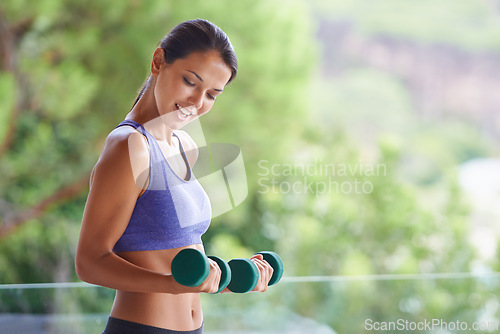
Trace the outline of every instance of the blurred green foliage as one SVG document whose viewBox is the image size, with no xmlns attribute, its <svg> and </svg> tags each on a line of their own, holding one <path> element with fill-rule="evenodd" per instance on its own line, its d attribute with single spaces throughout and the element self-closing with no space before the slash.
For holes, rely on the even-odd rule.
<svg viewBox="0 0 500 334">
<path fill-rule="evenodd" d="M 439 272 L 470 272 L 480 259 L 468 241 L 468 207 L 457 184 L 456 165 L 475 157 L 492 155 L 493 147 L 473 126 L 461 121 L 430 123 L 417 118 L 407 86 L 396 78 L 377 69 L 351 66 L 335 81 L 319 75 L 320 48 L 315 38 L 316 23 L 310 7 L 304 1 L 132 1 L 114 2 L 53 0 L 46 2 L 10 1 L 0 4 L 0 17 L 9 27 L 25 21 L 32 23 L 13 48 L 15 63 L 0 73 L 0 141 L 7 137 L 9 118 L 16 120 L 12 143 L 2 157 L 0 197 L 4 224 L 8 213 L 26 211 L 62 188 L 86 179 L 100 152 L 105 135 L 126 115 L 148 71 L 150 58 L 158 41 L 173 25 L 190 18 L 203 17 L 219 25 L 230 37 L 240 60 L 238 75 L 202 122 L 208 142 L 233 142 L 242 148 L 250 193 L 242 205 L 214 220 L 204 239 L 207 251 L 227 259 L 250 255 L 261 249 L 273 249 L 283 257 L 287 276 L 405 274 Z M 492 293 L 498 295 L 498 282 L 472 280 L 366 281 L 291 286 L 286 283 L 272 288 L 264 303 L 259 296 L 203 296 L 209 315 L 218 320 L 215 310 L 275 311 L 286 318 L 291 312 L 327 324 L 340 333 L 358 333 L 364 320 L 387 321 L 401 317 L 416 321 L 438 317 L 451 320 L 473 321 L 482 316 Z M 498 24 L 481 5 L 468 1 L 458 4 L 450 0 L 442 3 L 385 1 L 318 2 L 323 15 L 338 19 L 351 18 L 365 33 L 387 34 L 424 42 L 443 41 L 461 47 L 494 50 L 498 47 Z M 82 186 L 76 194 L 53 203 L 46 211 L 0 239 L 0 283 L 75 281 L 73 259 L 87 188 Z M 104 290 L 49 292 L 30 295 L 1 293 L 0 312 L 109 312 L 112 292 Z M 318 171 L 326 165 L 352 168 L 345 173 L 323 175 Z M 286 166 L 311 166 L 307 173 L 299 169 L 285 174 Z M 368 173 L 367 166 L 381 167 Z M 275 176 L 267 168 L 275 164 Z M 498 269 L 498 262 L 485 264 Z M 29 299 L 29 305 L 18 302 Z"/>
</svg>

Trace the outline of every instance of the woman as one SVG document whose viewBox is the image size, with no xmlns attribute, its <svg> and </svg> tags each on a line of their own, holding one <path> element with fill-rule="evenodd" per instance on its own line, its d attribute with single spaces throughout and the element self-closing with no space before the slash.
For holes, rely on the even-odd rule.
<svg viewBox="0 0 500 334">
<path fill-rule="evenodd" d="M 202 333 L 203 319 L 199 294 L 217 292 L 221 271 L 217 264 L 210 259 L 210 275 L 199 287 L 185 287 L 175 282 L 170 272 L 171 261 L 179 251 L 185 248 L 193 248 L 204 251 L 200 236 L 207 230 L 211 216 L 210 203 L 206 194 L 192 174 L 192 168 L 197 158 L 197 147 L 186 132 L 179 130 L 186 124 L 208 112 L 225 87 L 236 75 L 236 56 L 228 38 L 218 27 L 205 20 L 198 19 L 184 22 L 175 27 L 160 43 L 152 58 L 151 72 L 134 105 L 124 120 L 109 134 L 100 157 L 93 170 L 90 181 L 90 190 L 84 212 L 76 257 L 77 275 L 84 281 L 118 290 L 104 333 Z M 273 269 L 259 256 L 251 257 L 260 270 L 260 280 L 254 291 L 265 291 Z"/>
</svg>

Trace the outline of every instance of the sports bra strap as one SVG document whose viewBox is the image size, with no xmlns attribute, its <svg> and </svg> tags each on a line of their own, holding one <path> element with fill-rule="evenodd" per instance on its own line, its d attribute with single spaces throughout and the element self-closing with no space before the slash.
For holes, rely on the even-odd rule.
<svg viewBox="0 0 500 334">
<path fill-rule="evenodd" d="M 177 138 L 179 142 L 179 146 L 180 148 L 181 154 L 186 165 L 188 172 L 187 179 L 190 180 L 191 178 L 191 167 L 188 160 L 184 150 L 183 146 L 179 137 L 177 134 L 173 133 Z"/>
<path fill-rule="evenodd" d="M 139 129 L 142 134 L 148 138 L 149 138 L 149 135 L 156 143 L 156 145 L 158 145 L 156 140 L 152 135 L 148 133 L 142 125 L 134 120 L 126 119 L 119 123 L 115 128 L 115 129 L 121 126 L 129 125 L 135 128 L 135 129 Z M 181 140 L 177 134 L 173 133 L 174 136 L 178 139 L 181 155 L 186 165 L 188 173 L 187 178 L 187 180 L 190 180 L 192 175 L 191 174 L 191 167 L 188 160 L 183 147 Z M 159 145 L 158 148 L 159 150 Z"/>
<path fill-rule="evenodd" d="M 126 119 L 119 123 L 115 128 L 115 129 L 121 126 L 128 125 L 129 125 L 135 128 L 135 129 L 140 128 L 141 133 L 144 135 L 145 135 L 145 128 L 139 123 L 135 121 Z"/>
</svg>

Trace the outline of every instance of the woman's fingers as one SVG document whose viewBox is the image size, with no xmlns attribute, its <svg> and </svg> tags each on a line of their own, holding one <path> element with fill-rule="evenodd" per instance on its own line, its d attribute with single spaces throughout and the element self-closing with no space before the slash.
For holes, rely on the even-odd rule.
<svg viewBox="0 0 500 334">
<path fill-rule="evenodd" d="M 210 266 L 210 272 L 205 282 L 207 283 L 209 291 L 206 292 L 210 293 L 214 293 L 218 291 L 221 277 L 221 270 L 217 263 L 213 260 L 209 258 L 208 258 Z"/>
<path fill-rule="evenodd" d="M 222 272 L 218 264 L 212 259 L 208 258 L 209 264 L 209 273 L 207 277 L 199 286 L 193 287 L 189 287 L 180 285 L 182 289 L 180 293 L 216 293 L 219 289 L 219 285 L 222 274 Z"/>
<path fill-rule="evenodd" d="M 257 291 L 264 292 L 268 289 L 268 284 L 271 278 L 273 273 L 273 269 L 267 261 L 263 260 L 263 256 L 260 254 L 256 254 L 258 255 L 254 255 L 251 259 L 256 265 L 259 271 L 259 279 L 257 284 L 253 291 Z"/>
</svg>

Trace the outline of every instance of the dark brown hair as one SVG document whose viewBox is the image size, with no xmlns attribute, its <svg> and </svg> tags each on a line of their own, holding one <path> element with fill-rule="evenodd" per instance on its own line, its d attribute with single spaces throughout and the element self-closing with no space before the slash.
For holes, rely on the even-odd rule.
<svg viewBox="0 0 500 334">
<path fill-rule="evenodd" d="M 212 50 L 218 51 L 222 59 L 231 70 L 231 76 L 226 84 L 230 83 L 235 78 L 237 71 L 237 57 L 228 36 L 216 25 L 204 19 L 196 19 L 183 22 L 174 27 L 159 43 L 164 51 L 164 58 L 166 63 L 170 64 L 178 59 L 182 59 L 194 52 L 204 52 Z M 149 76 L 135 101 L 134 106 L 141 97 L 149 84 Z"/>
</svg>

